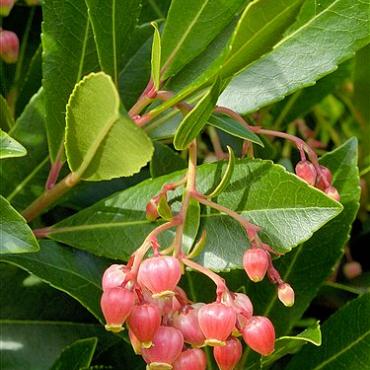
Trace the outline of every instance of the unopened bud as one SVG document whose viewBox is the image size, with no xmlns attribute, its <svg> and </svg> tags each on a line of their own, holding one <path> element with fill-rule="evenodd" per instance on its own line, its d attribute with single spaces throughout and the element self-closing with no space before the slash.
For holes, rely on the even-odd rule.
<svg viewBox="0 0 370 370">
<path fill-rule="evenodd" d="M 159 216 L 158 210 L 157 209 L 158 205 L 158 201 L 156 199 L 152 198 L 147 204 L 146 207 L 146 218 L 150 221 L 155 221 Z"/>
<path fill-rule="evenodd" d="M 320 189 L 323 190 L 329 185 L 331 185 L 333 177 L 331 172 L 327 167 L 320 165 L 320 173 L 317 177 L 316 184 L 315 186 Z"/>
<path fill-rule="evenodd" d="M 302 178 L 304 180 L 309 184 L 313 186 L 314 185 L 315 185 L 317 174 L 316 170 L 314 166 L 310 161 L 305 160 L 297 163 L 296 168 L 295 166 L 295 171 L 298 177 Z"/>
<path fill-rule="evenodd" d="M 262 281 L 267 271 L 269 264 L 269 257 L 268 252 L 262 249 L 256 248 L 250 248 L 244 253 L 243 260 L 243 266 L 249 278 L 254 282 L 258 282 Z"/>
<path fill-rule="evenodd" d="M 339 193 L 335 187 L 333 186 L 329 186 L 329 187 L 325 189 L 325 193 L 331 198 L 339 202 L 340 201 L 340 197 Z"/>
<path fill-rule="evenodd" d="M 16 0 L 0 0 L 0 16 L 4 17 L 8 16 L 10 12 L 14 5 L 15 1 Z"/>
<path fill-rule="evenodd" d="M 239 361 L 242 355 L 242 346 L 240 342 L 237 338 L 231 338 L 227 340 L 225 346 L 221 346 L 215 347 L 213 351 L 214 357 L 220 370 L 233 370 Z"/>
<path fill-rule="evenodd" d="M 347 279 L 353 279 L 357 277 L 362 274 L 362 267 L 360 263 L 356 261 L 350 261 L 352 262 L 347 262 L 343 267 L 343 273 Z"/>
<path fill-rule="evenodd" d="M 285 306 L 290 307 L 294 305 L 295 295 L 293 288 L 287 283 L 284 283 L 278 286 L 278 297 L 279 299 Z"/>
<path fill-rule="evenodd" d="M 17 35 L 13 32 L 0 29 L 0 56 L 5 62 L 9 64 L 14 63 L 17 61 L 19 52 L 19 40 Z"/>
</svg>

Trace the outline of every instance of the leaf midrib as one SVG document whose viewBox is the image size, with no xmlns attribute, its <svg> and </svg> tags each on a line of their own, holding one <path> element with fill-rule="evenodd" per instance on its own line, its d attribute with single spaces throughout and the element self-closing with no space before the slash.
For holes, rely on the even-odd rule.
<svg viewBox="0 0 370 370">
<path fill-rule="evenodd" d="M 116 85 L 117 87 L 118 85 L 118 77 L 117 58 L 117 54 L 116 35 L 116 0 L 112 0 L 112 34 L 113 62 L 113 67 L 114 81 Z"/>
</svg>

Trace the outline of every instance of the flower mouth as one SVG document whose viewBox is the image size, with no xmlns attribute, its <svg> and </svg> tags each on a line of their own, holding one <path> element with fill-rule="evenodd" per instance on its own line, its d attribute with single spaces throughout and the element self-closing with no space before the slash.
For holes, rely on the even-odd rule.
<svg viewBox="0 0 370 370">
<path fill-rule="evenodd" d="M 159 299 L 167 298 L 172 297 L 175 295 L 175 292 L 168 290 L 167 290 L 157 293 L 152 294 L 152 298 Z"/>
<path fill-rule="evenodd" d="M 106 330 L 114 333 L 119 333 L 125 330 L 125 329 L 122 325 L 118 324 L 106 324 L 105 327 Z"/>
<path fill-rule="evenodd" d="M 148 365 L 147 366 L 147 370 L 172 370 L 173 368 L 173 366 L 171 364 L 158 362 L 153 362 Z"/>
<path fill-rule="evenodd" d="M 224 341 L 223 341 L 216 339 L 206 339 L 205 341 L 205 345 L 207 345 L 213 347 L 221 346 L 225 346 L 226 342 Z"/>
</svg>

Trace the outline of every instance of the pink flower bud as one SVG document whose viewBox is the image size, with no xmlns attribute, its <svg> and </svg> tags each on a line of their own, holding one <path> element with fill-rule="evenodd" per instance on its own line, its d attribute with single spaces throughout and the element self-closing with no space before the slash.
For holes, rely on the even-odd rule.
<svg viewBox="0 0 370 370">
<path fill-rule="evenodd" d="M 172 326 L 176 328 L 181 331 L 184 337 L 184 341 L 194 346 L 199 347 L 204 344 L 205 338 L 201 329 L 200 328 L 198 320 L 198 313 L 201 306 L 187 306 L 179 313 L 173 315 L 172 322 Z"/>
<path fill-rule="evenodd" d="M 160 326 L 153 338 L 153 344 L 151 348 L 142 348 L 142 355 L 146 363 L 149 364 L 149 369 L 154 370 L 171 370 L 173 364 L 179 356 L 181 354 L 184 343 L 183 336 L 180 331 L 172 327 Z"/>
<path fill-rule="evenodd" d="M 331 198 L 339 202 L 340 201 L 340 197 L 339 193 L 335 187 L 332 185 L 325 189 L 325 193 Z"/>
<path fill-rule="evenodd" d="M 131 330 L 139 341 L 142 342 L 144 348 L 149 348 L 152 344 L 152 340 L 161 323 L 161 314 L 159 309 L 156 305 L 152 304 L 145 303 L 145 304 L 134 306 L 128 319 L 128 323 Z"/>
<path fill-rule="evenodd" d="M 100 302 L 102 311 L 106 321 L 106 329 L 113 332 L 118 332 L 122 330 L 122 326 L 126 319 L 130 314 L 135 302 L 135 295 L 133 292 L 121 287 L 116 287 L 104 291 Z"/>
<path fill-rule="evenodd" d="M 264 356 L 271 354 L 274 350 L 275 336 L 275 332 L 274 327 L 270 320 L 266 317 L 260 316 L 253 316 L 249 321 L 243 330 L 243 337 L 248 346 L 255 351 L 259 353 Z"/>
<path fill-rule="evenodd" d="M 105 270 L 105 271 L 102 278 L 102 285 L 103 291 L 104 291 L 111 288 L 118 287 L 122 285 L 125 279 L 127 268 L 125 265 L 113 264 Z"/>
<path fill-rule="evenodd" d="M 18 36 L 13 32 L 0 29 L 0 56 L 5 62 L 10 64 L 16 62 L 18 58 L 19 48 L 19 43 Z"/>
<path fill-rule="evenodd" d="M 155 221 L 159 216 L 158 210 L 157 209 L 158 205 L 158 201 L 153 198 L 147 203 L 146 208 L 146 218 L 150 221 Z"/>
<path fill-rule="evenodd" d="M 226 340 L 232 332 L 235 326 L 236 322 L 236 314 L 233 308 L 227 306 L 221 303 L 215 303 L 208 304 L 203 306 L 199 309 L 198 316 L 199 325 L 206 339 L 205 343 L 211 346 L 224 345 Z"/>
<path fill-rule="evenodd" d="M 152 292 L 154 298 L 164 297 L 174 295 L 174 291 L 181 277 L 181 270 L 179 262 L 175 257 L 167 256 L 155 256 L 157 257 L 152 257 L 145 260 L 141 263 L 138 274 L 138 280 L 139 284 L 145 287 Z"/>
<path fill-rule="evenodd" d="M 141 343 L 137 337 L 135 335 L 132 330 L 129 329 L 128 331 L 130 342 L 135 353 L 135 354 L 140 355 L 141 353 L 141 347 L 142 347 Z"/>
<path fill-rule="evenodd" d="M 254 282 L 258 282 L 262 281 L 267 271 L 269 264 L 269 257 L 268 252 L 262 249 L 256 248 L 250 248 L 244 253 L 243 260 L 243 266 L 249 278 Z"/>
<path fill-rule="evenodd" d="M 298 162 L 295 168 L 295 173 L 296 171 L 297 176 L 304 180 L 309 184 L 313 186 L 314 185 L 315 185 L 317 174 L 316 170 L 314 166 L 310 161 L 305 160 L 303 161 Z"/>
<path fill-rule="evenodd" d="M 362 274 L 362 267 L 360 263 L 355 261 L 350 261 L 352 262 L 347 262 L 343 267 L 343 273 L 347 279 L 353 279 L 357 277 Z"/>
<path fill-rule="evenodd" d="M 253 307 L 252 303 L 250 299 L 246 294 L 240 293 L 234 293 L 234 301 L 237 307 L 241 309 L 241 314 L 247 318 L 251 318 L 253 314 Z"/>
<path fill-rule="evenodd" d="M 0 15 L 1 17 L 5 17 L 9 15 L 10 12 L 14 5 L 15 1 L 16 0 L 0 0 Z"/>
<path fill-rule="evenodd" d="M 206 370 L 207 360 L 206 362 L 206 357 L 203 351 L 199 349 L 190 349 L 181 353 L 177 360 L 175 362 L 173 368 L 173 370 Z"/>
<path fill-rule="evenodd" d="M 293 289 L 288 283 L 284 283 L 278 286 L 278 297 L 279 299 L 285 306 L 290 307 L 294 305 L 295 298 L 295 294 Z"/>
<path fill-rule="evenodd" d="M 321 171 L 316 180 L 316 187 L 322 190 L 325 190 L 328 185 L 331 185 L 332 181 L 332 174 L 330 170 L 327 167 L 320 165 L 320 169 Z"/>
<path fill-rule="evenodd" d="M 221 346 L 215 347 L 213 351 L 214 357 L 217 363 L 220 370 L 233 370 L 239 361 L 242 355 L 242 346 L 240 342 L 237 338 L 231 338 L 227 341 L 225 346 Z"/>
</svg>

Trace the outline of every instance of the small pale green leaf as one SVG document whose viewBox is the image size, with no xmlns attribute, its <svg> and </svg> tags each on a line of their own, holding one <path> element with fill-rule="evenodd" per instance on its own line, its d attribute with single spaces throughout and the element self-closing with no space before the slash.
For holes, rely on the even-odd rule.
<svg viewBox="0 0 370 370">
<path fill-rule="evenodd" d="M 66 105 L 74 87 L 84 75 L 97 69 L 99 64 L 86 4 L 84 0 L 48 0 L 43 3 L 42 41 L 43 59 L 42 63 L 43 77 L 42 81 L 46 102 L 45 106 L 47 119 L 45 121 L 51 160 L 53 163 L 63 148 L 65 129 L 65 119 Z"/>
<path fill-rule="evenodd" d="M 101 72 L 88 75 L 75 87 L 67 106 L 67 127 L 65 144 L 68 163 L 72 171 L 77 173 L 82 179 L 92 181 L 105 180 L 117 177 L 130 176 L 140 170 L 151 158 L 153 151 L 153 146 L 150 140 L 143 131 L 134 124 L 120 105 L 119 96 L 111 77 Z"/>
<path fill-rule="evenodd" d="M 187 0 L 185 5 L 183 0 L 173 0 L 171 4 L 165 24 L 162 37 L 162 65 L 166 67 L 163 78 L 167 78 L 175 74 L 204 50 L 225 26 L 230 22 L 237 11 L 245 4 L 245 0 Z"/>
<path fill-rule="evenodd" d="M 157 208 L 159 216 L 165 220 L 169 220 L 172 219 L 172 213 L 171 208 L 169 205 L 165 196 L 161 196 Z"/>
<path fill-rule="evenodd" d="M 74 342 L 70 345 L 64 348 L 59 358 L 55 361 L 50 370 L 79 370 L 83 367 L 87 367 L 90 366 L 97 344 L 98 340 L 95 336 L 91 338 L 81 339 Z"/>
<path fill-rule="evenodd" d="M 250 141 L 263 147 L 264 145 L 260 138 L 257 135 L 229 117 L 222 115 L 216 114 L 212 114 L 208 120 L 208 123 L 214 127 L 215 127 L 234 136 Z"/>
<path fill-rule="evenodd" d="M 350 302 L 339 310 L 326 321 L 322 327 L 322 336 L 323 340 L 321 348 L 306 347 L 293 358 L 286 368 L 288 370 L 322 370 L 342 369 L 351 370 L 366 370 L 370 369 L 369 355 L 370 351 L 370 293 L 366 293 L 360 297 Z"/>
<path fill-rule="evenodd" d="M 122 68 L 124 54 L 128 47 L 130 39 L 135 27 L 141 8 L 141 1 L 135 0 L 86 0 L 86 2 L 93 29 L 100 65 L 103 71 L 110 75 L 118 87 L 118 75 Z"/>
<path fill-rule="evenodd" d="M 311 343 L 315 346 L 320 346 L 322 341 L 321 331 L 319 322 L 314 323 L 316 324 L 310 326 L 296 336 L 284 336 L 277 339 L 275 343 L 275 351 L 270 355 L 266 357 L 261 357 L 261 365 L 263 369 L 267 367 L 279 359 L 286 355 L 295 353 L 301 349 L 303 345 L 307 343 Z"/>
<path fill-rule="evenodd" d="M 0 196 L 0 207 L 1 211 L 0 216 L 0 231 L 1 235 L 0 242 L 0 254 L 6 254 L 29 253 L 38 251 L 39 249 L 38 243 L 26 221 L 10 204 L 6 199 Z"/>
<path fill-rule="evenodd" d="M 193 245 L 197 236 L 200 224 L 200 206 L 198 202 L 193 199 L 190 199 L 185 219 L 183 234 L 183 241 L 182 239 L 184 253 L 188 253 Z"/>
<path fill-rule="evenodd" d="M 235 163 L 235 156 L 233 151 L 231 147 L 227 145 L 227 148 L 229 153 L 229 157 L 228 164 L 226 168 L 225 172 L 220 182 L 217 186 L 207 197 L 210 198 L 216 197 L 223 192 L 225 188 L 229 185 L 232 174 L 234 169 Z"/>
<path fill-rule="evenodd" d="M 0 129 L 7 130 L 11 129 L 15 124 L 14 119 L 10 111 L 9 105 L 8 105 L 6 100 L 5 99 L 1 94 L 0 96 Z"/>
<path fill-rule="evenodd" d="M 190 259 L 192 259 L 198 257 L 203 250 L 206 244 L 206 240 L 207 234 L 205 230 L 204 229 L 199 239 L 190 251 L 190 252 L 187 257 Z"/>
<path fill-rule="evenodd" d="M 342 206 L 329 198 L 322 192 L 309 186 L 294 175 L 289 173 L 280 165 L 274 165 L 271 161 L 257 160 L 237 160 L 229 186 L 216 200 L 224 206 L 236 211 L 262 228 L 262 238 L 280 253 L 285 253 L 311 237 L 313 233 L 342 211 Z M 138 185 L 117 193 L 70 217 L 51 228 L 49 236 L 66 244 L 89 251 L 95 254 L 113 258 L 126 259 L 142 243 L 145 236 L 159 224 L 147 222 L 145 214 L 146 205 L 154 194 L 158 194 L 164 184 L 174 182 L 183 178 L 184 170 L 156 179 L 145 181 Z M 199 260 L 207 267 L 220 270 L 241 267 L 242 256 L 248 244 L 244 231 L 237 222 L 226 215 L 205 210 L 201 217 L 200 233 L 206 228 L 207 234 L 207 244 Z M 197 166 L 197 189 L 206 195 L 219 183 L 223 167 L 218 163 Z M 161 239 L 163 245 L 171 243 L 174 236 L 174 229 L 162 234 Z M 182 188 L 169 193 L 169 202 L 181 199 Z M 222 165 L 226 169 L 226 163 Z"/>
<path fill-rule="evenodd" d="M 184 118 L 181 122 L 176 131 L 174 139 L 174 145 L 176 149 L 181 150 L 186 149 L 193 139 L 195 139 L 205 126 L 216 104 L 219 95 L 220 89 L 220 81 L 218 78 L 215 83 L 195 106 Z"/>
<path fill-rule="evenodd" d="M 156 23 L 154 22 L 153 21 L 152 25 L 154 28 L 154 34 L 152 46 L 151 63 L 151 74 L 154 86 L 157 91 L 158 91 L 160 87 L 161 61 L 161 40 L 159 31 Z"/>
<path fill-rule="evenodd" d="M 0 159 L 15 157 L 21 157 L 26 155 L 27 154 L 27 150 L 19 143 L 5 132 L 0 129 Z"/>
<path fill-rule="evenodd" d="M 274 46 L 273 50 L 251 64 L 239 74 L 233 78 L 231 82 L 220 97 L 218 104 L 242 113 L 252 112 L 268 104 L 282 99 L 287 95 L 299 89 L 313 84 L 322 77 L 334 71 L 340 63 L 351 57 L 359 49 L 368 43 L 370 35 L 370 16 L 369 12 L 370 0 L 331 0 L 325 2 L 318 13 L 306 20 L 295 31 L 288 34 Z"/>
</svg>

